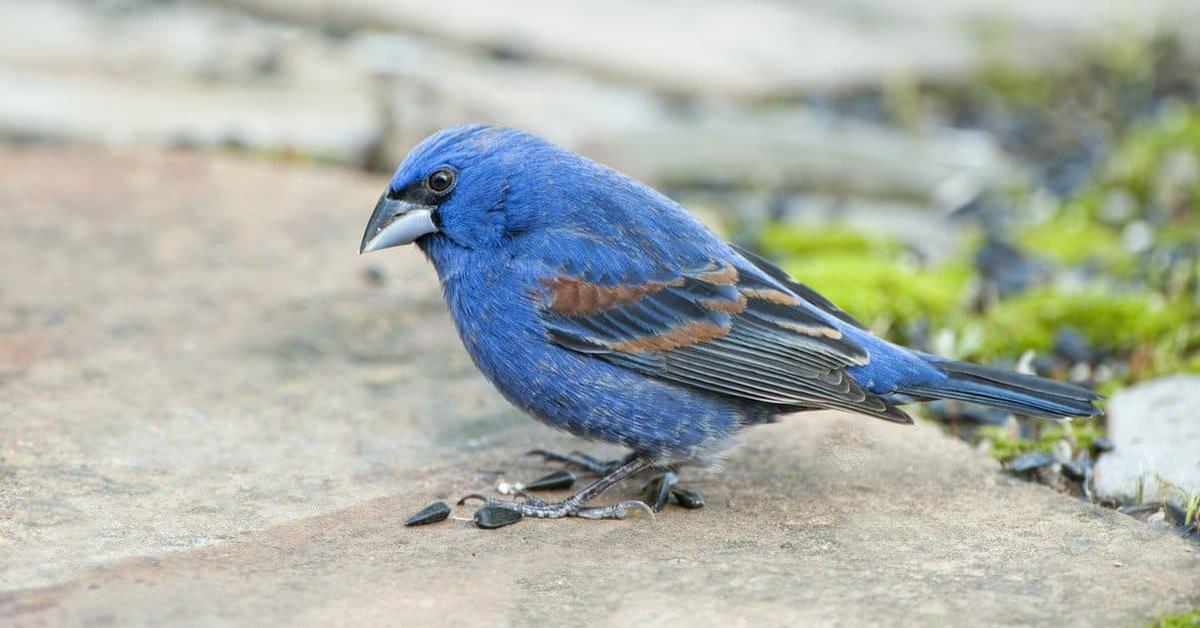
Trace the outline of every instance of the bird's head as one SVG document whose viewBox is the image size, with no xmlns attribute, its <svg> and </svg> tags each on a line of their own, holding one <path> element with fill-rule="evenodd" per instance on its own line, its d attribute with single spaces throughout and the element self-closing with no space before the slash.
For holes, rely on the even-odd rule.
<svg viewBox="0 0 1200 628">
<path fill-rule="evenodd" d="M 514 174 L 524 170 L 544 152 L 559 150 L 542 140 L 514 129 L 472 124 L 443 129 L 426 138 L 409 153 L 391 179 L 388 187 L 378 200 L 361 242 L 360 254 L 434 238 L 443 238 L 460 247 L 474 249 L 496 245 L 512 227 L 514 212 L 505 203 Z"/>
</svg>

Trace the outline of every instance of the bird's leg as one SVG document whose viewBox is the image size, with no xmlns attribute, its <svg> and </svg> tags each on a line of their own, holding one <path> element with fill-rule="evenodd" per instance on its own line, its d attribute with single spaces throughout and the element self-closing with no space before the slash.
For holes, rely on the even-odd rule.
<svg viewBox="0 0 1200 628">
<path fill-rule="evenodd" d="M 636 456 L 573 495 L 559 502 L 547 502 L 522 491 L 520 493 L 524 500 L 520 502 L 502 500 L 475 494 L 464 497 L 458 503 L 462 504 L 471 499 L 481 500 L 486 506 L 496 506 L 517 511 L 526 516 L 545 518 L 560 518 L 570 516 L 593 519 L 625 519 L 633 509 L 641 509 L 651 513 L 654 512 L 645 503 L 635 500 L 624 501 L 610 506 L 588 507 L 584 505 L 612 486 L 649 467 L 650 463 Z"/>
<path fill-rule="evenodd" d="M 554 462 L 561 463 L 568 467 L 603 476 L 608 474 L 637 458 L 637 453 L 631 453 L 622 458 L 607 461 L 599 459 L 577 450 L 566 454 L 559 453 L 542 449 L 533 449 L 522 454 L 521 458 L 537 456 L 548 462 Z"/>
</svg>

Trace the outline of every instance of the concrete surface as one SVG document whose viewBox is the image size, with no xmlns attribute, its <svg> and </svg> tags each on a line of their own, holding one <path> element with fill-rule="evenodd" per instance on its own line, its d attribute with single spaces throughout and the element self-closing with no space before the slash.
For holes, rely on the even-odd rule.
<svg viewBox="0 0 1200 628">
<path fill-rule="evenodd" d="M 1200 415 L 1196 412 L 1200 404 L 1200 376 L 1178 375 L 1146 382 L 1121 391 L 1113 396 L 1108 406 L 1108 433 L 1114 444 L 1114 450 L 1101 456 L 1094 469 L 1095 489 L 1099 496 L 1122 503 L 1131 503 L 1140 494 L 1143 503 L 1171 502 L 1182 507 L 1192 495 L 1200 495 Z"/>
<path fill-rule="evenodd" d="M 651 522 L 526 521 L 497 531 L 482 531 L 461 520 L 408 530 L 400 522 L 425 503 L 492 487 L 499 477 L 529 479 L 543 470 L 511 463 L 518 452 L 538 444 L 568 449 L 582 444 L 519 416 L 472 370 L 445 317 L 432 273 L 414 250 L 357 257 L 360 230 L 384 181 L 344 171 L 193 154 L 40 148 L 0 151 L 0 486 L 0 625 L 228 625 L 629 623 L 1134 624 L 1200 603 L 1200 555 L 1164 526 L 1149 525 L 1001 475 L 993 463 L 929 425 L 903 427 L 842 414 L 799 416 L 751 431 L 722 474 L 692 473 L 683 479 L 709 502 L 701 511 L 666 510 Z"/>
</svg>

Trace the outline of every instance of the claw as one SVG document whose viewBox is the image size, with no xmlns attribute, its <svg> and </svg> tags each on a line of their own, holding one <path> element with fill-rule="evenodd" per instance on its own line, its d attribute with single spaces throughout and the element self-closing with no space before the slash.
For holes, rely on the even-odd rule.
<svg viewBox="0 0 1200 628">
<path fill-rule="evenodd" d="M 524 452 L 518 456 L 517 460 L 522 461 L 530 457 L 539 456 L 544 460 L 549 460 L 549 457 L 558 455 L 544 449 L 536 448 Z"/>
<path fill-rule="evenodd" d="M 475 522 L 481 527 L 497 527 L 513 522 L 512 513 L 518 520 L 521 516 L 543 518 L 559 518 L 573 516 L 595 519 L 625 519 L 633 509 L 649 512 L 653 519 L 653 510 L 643 502 L 634 500 L 603 507 L 584 507 L 583 505 L 610 487 L 649 467 L 649 462 L 635 457 L 631 458 L 567 499 L 555 503 L 547 502 L 531 494 L 520 484 L 506 485 L 501 492 L 511 491 L 520 497 L 522 501 L 508 501 L 473 493 L 465 496 L 457 502 L 461 506 L 472 500 L 480 500 L 485 506 L 476 512 Z M 527 455 L 558 456 L 543 450 L 533 450 Z"/>
<path fill-rule="evenodd" d="M 618 504 L 624 509 L 634 508 L 634 509 L 642 511 L 649 515 L 651 521 L 656 521 L 656 514 L 652 507 L 644 502 L 639 500 L 629 500 Z"/>
<path fill-rule="evenodd" d="M 474 499 L 478 499 L 482 503 L 486 504 L 490 498 L 486 496 L 477 493 L 473 493 L 465 496 L 460 499 L 455 505 L 465 505 L 469 500 Z"/>
</svg>

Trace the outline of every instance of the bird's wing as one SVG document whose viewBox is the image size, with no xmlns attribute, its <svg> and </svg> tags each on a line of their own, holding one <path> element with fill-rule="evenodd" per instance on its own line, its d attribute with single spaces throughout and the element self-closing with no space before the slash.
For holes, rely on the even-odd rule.
<svg viewBox="0 0 1200 628">
<path fill-rule="evenodd" d="M 668 381 L 722 395 L 779 406 L 850 410 L 897 422 L 911 423 L 908 415 L 861 387 L 844 369 L 869 363 L 870 357 L 864 349 L 821 316 L 806 299 L 795 294 L 795 282 L 788 284 L 772 277 L 769 270 L 758 272 L 749 264 L 741 271 L 729 261 L 715 260 L 704 266 L 639 283 L 609 283 L 563 273 L 548 277 L 540 314 L 549 338 L 557 345 Z"/>
<path fill-rule="evenodd" d="M 763 272 L 809 303 L 846 323 L 863 330 L 868 330 L 866 326 L 819 293 L 808 286 L 796 280 L 787 273 L 764 258 L 741 247 L 734 245 L 733 247 L 737 252 Z"/>
</svg>

